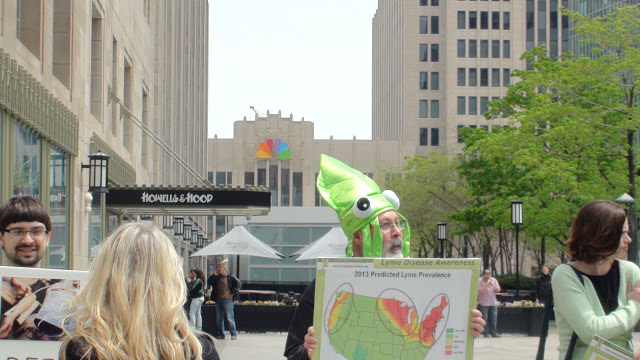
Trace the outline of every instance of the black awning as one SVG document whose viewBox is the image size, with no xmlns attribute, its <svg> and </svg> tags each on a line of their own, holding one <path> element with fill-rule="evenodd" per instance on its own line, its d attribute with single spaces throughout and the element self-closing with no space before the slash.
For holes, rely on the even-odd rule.
<svg viewBox="0 0 640 360">
<path fill-rule="evenodd" d="M 113 212 L 123 214 L 148 215 L 169 215 L 212 216 L 216 215 L 227 216 L 261 216 L 268 215 L 271 204 L 271 193 L 265 187 L 194 187 L 190 188 L 182 187 L 156 187 L 152 186 L 132 187 L 115 187 L 109 187 L 109 191 L 106 195 L 106 208 Z"/>
</svg>

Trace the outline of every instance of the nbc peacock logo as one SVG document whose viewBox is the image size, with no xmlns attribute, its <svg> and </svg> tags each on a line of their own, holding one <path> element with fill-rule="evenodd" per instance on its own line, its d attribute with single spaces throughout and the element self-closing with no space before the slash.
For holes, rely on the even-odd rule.
<svg viewBox="0 0 640 360">
<path fill-rule="evenodd" d="M 267 139 L 267 141 L 259 144 L 260 149 L 256 153 L 257 158 L 264 159 L 269 159 L 275 156 L 275 158 L 288 159 L 292 156 L 288 148 L 288 144 L 283 142 L 279 139 Z"/>
</svg>

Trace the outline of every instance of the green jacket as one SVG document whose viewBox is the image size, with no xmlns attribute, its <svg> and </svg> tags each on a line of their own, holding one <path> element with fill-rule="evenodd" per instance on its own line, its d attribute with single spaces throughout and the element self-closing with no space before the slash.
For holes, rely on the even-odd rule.
<svg viewBox="0 0 640 360">
<path fill-rule="evenodd" d="M 618 259 L 620 270 L 620 285 L 618 295 L 618 308 L 606 316 L 601 305 L 596 291 L 588 277 L 584 276 L 584 287 L 575 273 L 568 264 L 563 264 L 557 267 L 553 273 L 552 282 L 555 315 L 559 336 L 559 358 L 564 360 L 572 334 L 575 330 L 578 337 L 573 354 L 572 359 L 583 359 L 590 341 L 596 334 L 613 342 L 631 351 L 631 333 L 640 317 L 640 303 L 626 299 L 627 283 L 634 287 L 640 278 L 640 269 L 633 263 Z"/>
</svg>

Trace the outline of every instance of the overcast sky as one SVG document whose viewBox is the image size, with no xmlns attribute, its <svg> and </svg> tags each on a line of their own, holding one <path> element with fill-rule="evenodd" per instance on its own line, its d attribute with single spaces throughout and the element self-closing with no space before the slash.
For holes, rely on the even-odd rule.
<svg viewBox="0 0 640 360">
<path fill-rule="evenodd" d="M 315 123 L 315 139 L 327 139 L 332 135 L 337 139 L 351 139 L 354 135 L 359 139 L 371 139 L 371 41 L 372 21 L 377 5 L 377 0 L 209 0 L 209 124 L 209 137 L 233 138 L 233 122 L 246 116 L 248 120 L 253 120 L 255 115 L 249 106 L 254 106 L 261 114 L 282 112 L 284 118 L 292 114 L 294 121 L 306 120 Z"/>
</svg>

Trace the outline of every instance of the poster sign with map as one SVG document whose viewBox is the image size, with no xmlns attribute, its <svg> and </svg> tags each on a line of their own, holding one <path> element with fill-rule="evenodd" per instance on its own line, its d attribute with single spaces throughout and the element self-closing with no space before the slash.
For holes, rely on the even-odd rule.
<svg viewBox="0 0 640 360">
<path fill-rule="evenodd" d="M 313 360 L 336 359 L 359 360 L 414 360 L 435 359 L 460 360 L 473 359 L 473 338 L 469 327 L 471 312 L 476 306 L 478 280 L 480 276 L 481 259 L 383 259 L 361 258 L 318 258 L 314 314 L 314 329 L 318 344 L 313 353 Z"/>
</svg>

